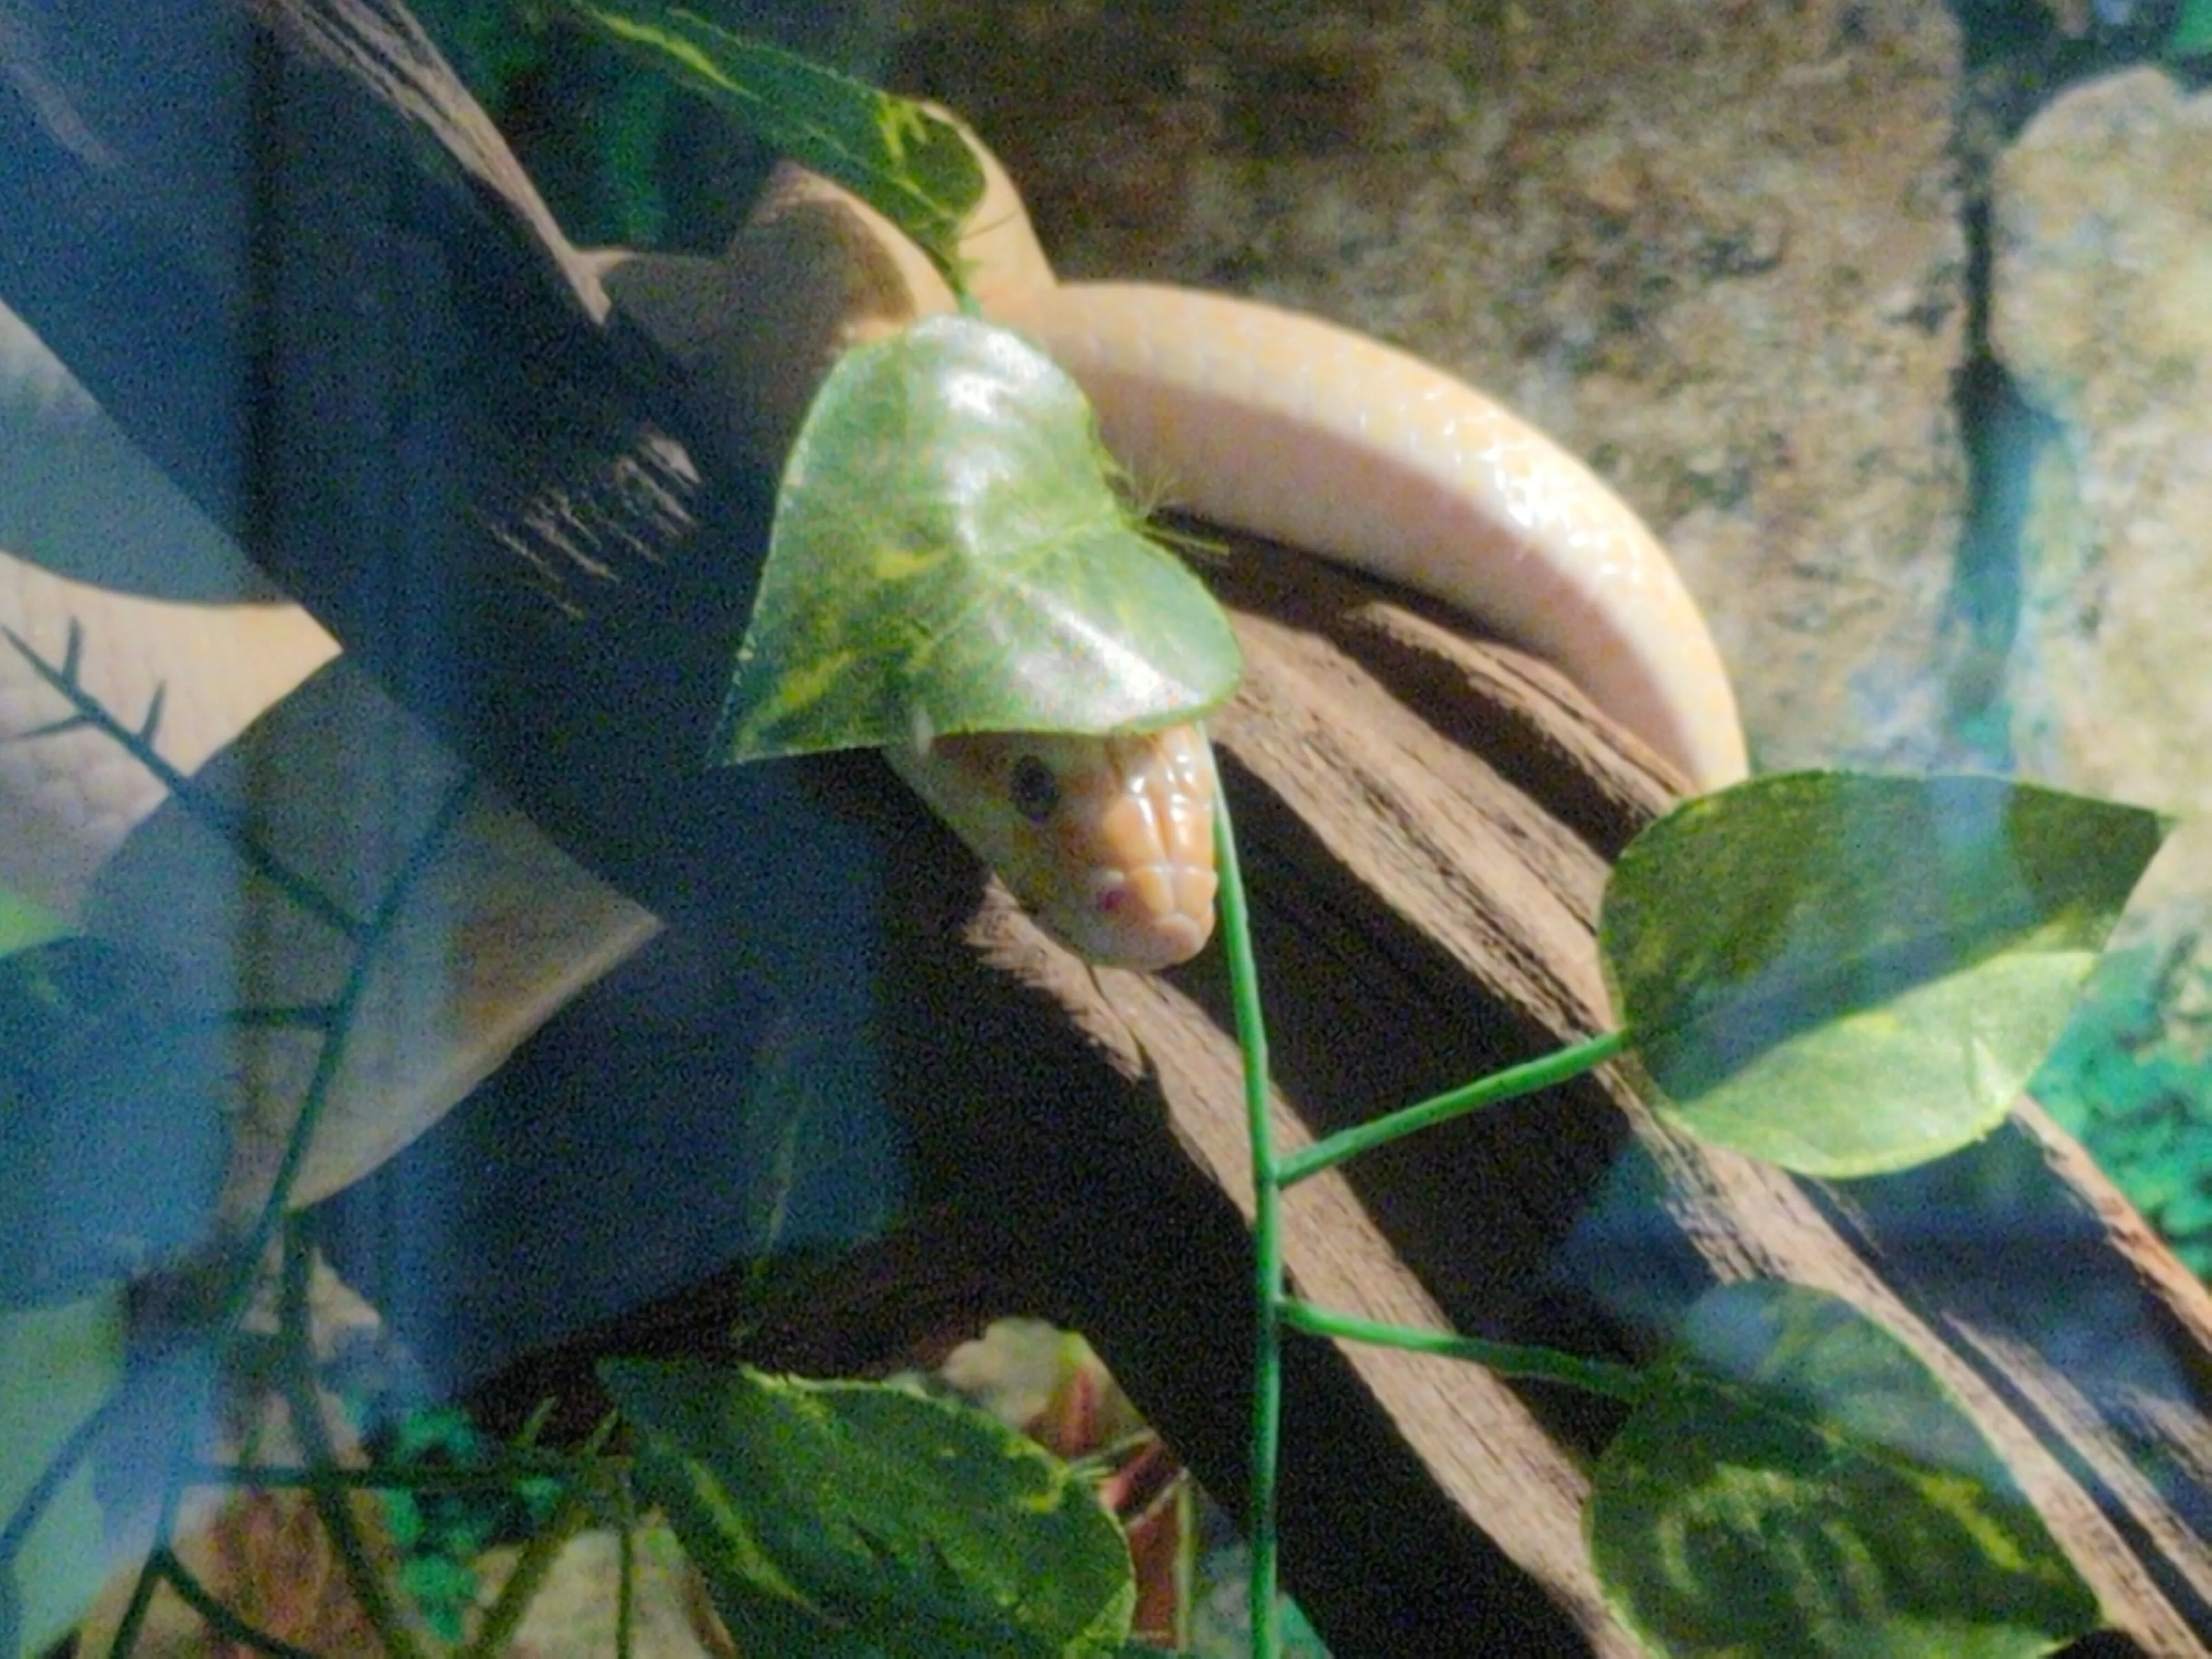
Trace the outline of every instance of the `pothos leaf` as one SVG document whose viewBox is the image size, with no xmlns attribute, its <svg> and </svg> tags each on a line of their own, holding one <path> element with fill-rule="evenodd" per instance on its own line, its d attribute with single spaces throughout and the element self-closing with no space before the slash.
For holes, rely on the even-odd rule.
<svg viewBox="0 0 2212 1659">
<path fill-rule="evenodd" d="M 1902 1342 L 1839 1300 L 1799 1286 L 1753 1283 L 1719 1287 L 1691 1309 L 1675 1346 L 1651 1372 L 1650 1393 L 1598 1462 L 1584 1522 L 1606 1601 L 1656 1656 L 1741 1653 L 2012 1659 L 2047 1653 L 2101 1622 L 2097 1601 L 1955 1397 Z"/>
<path fill-rule="evenodd" d="M 556 0 L 587 26 L 730 110 L 774 149 L 853 191 L 910 237 L 957 289 L 959 228 L 983 194 L 983 177 L 976 158 L 956 127 L 909 100 L 899 98 L 787 52 L 732 32 L 688 9 L 651 0 Z"/>
<path fill-rule="evenodd" d="M 635 1481 L 666 1513 L 742 1652 L 793 1656 L 871 1656 L 872 1659 L 935 1659 L 935 1656 L 1087 1656 L 1123 1653 L 1136 1598 L 1126 1540 L 1088 1483 L 1030 1442 L 976 1410 L 880 1384 L 812 1381 L 692 1363 L 609 1361 L 601 1370 L 606 1387 L 639 1435 Z"/>
<path fill-rule="evenodd" d="M 1242 662 L 1226 617 L 1193 573 L 1136 529 L 1111 483 L 1087 402 L 1065 374 L 1020 337 L 969 319 L 945 315 L 848 354 L 826 380 L 791 453 L 751 626 L 741 647 L 714 752 L 727 763 L 975 732 L 1099 732 L 1158 728 L 1202 715 L 1233 692 Z"/>
<path fill-rule="evenodd" d="M 1645 831 L 1620 860 L 1605 900 L 1600 940 L 1616 1004 L 1662 1114 L 1697 1136 L 1806 1173 L 1843 1178 L 1900 1169 L 1953 1151 L 1992 1128 L 2058 1036 L 2109 931 L 2169 827 L 2154 813 L 1993 778 L 1807 773 L 1766 777 L 1688 803 Z"/>
</svg>

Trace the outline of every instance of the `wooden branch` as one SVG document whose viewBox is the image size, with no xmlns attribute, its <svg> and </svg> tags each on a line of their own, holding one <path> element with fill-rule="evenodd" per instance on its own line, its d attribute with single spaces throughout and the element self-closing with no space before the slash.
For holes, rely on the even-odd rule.
<svg viewBox="0 0 2212 1659">
<path fill-rule="evenodd" d="M 2208 1617 L 2204 1294 L 2031 1102 L 1987 1142 L 1919 1171 L 1845 1184 L 1797 1181 L 1767 1165 L 1687 1144 L 1596 1078 L 1380 1153 L 1293 1196 L 1288 1260 L 1301 1293 L 1361 1316 L 1631 1358 L 1648 1352 L 1691 1299 L 1716 1279 L 1780 1277 L 1839 1294 L 1898 1334 L 1960 1395 L 2141 1652 L 2196 1652 Z M 1597 1028 L 1603 1021 L 1590 933 L 1607 861 L 1662 787 L 1540 666 L 1460 640 L 1312 562 L 1259 562 L 1245 554 L 1217 580 L 1240 604 L 1251 680 L 1218 733 L 1256 892 L 1263 973 L 1277 1043 L 1278 1141 L 1291 1146 Z M 1002 1012 L 1005 995 L 945 1001 L 939 928 L 958 922 L 956 902 L 896 955 L 929 968 L 910 1042 L 921 1145 L 945 1192 L 1018 1237 L 1027 1306 L 1085 1328 L 1138 1399 L 1226 1500 L 1242 1492 L 1241 1364 L 1215 1339 L 1211 1370 L 1194 1377 L 1190 1342 L 1249 1270 L 1241 1231 L 1220 1226 L 1219 1205 L 1250 1206 L 1225 993 L 1212 960 L 1166 977 L 1083 971 L 1000 904 L 988 902 L 968 934 L 997 970 L 1048 1000 L 1042 1013 Z M 1500 1598 L 1515 1568 L 1536 1581 L 1591 1649 L 1628 1651 L 1599 1607 L 1578 1533 L 1582 1465 L 1614 1422 L 1608 1411 L 1441 1363 L 1305 1343 L 1293 1406 L 1292 1578 L 1342 1652 L 1395 1653 L 1413 1627 L 1428 1652 L 1547 1651 L 1559 1626 Z M 1448 1571 L 1409 1580 L 1398 1546 L 1412 1537 Z M 1162 1123 L 1206 1183 L 1194 1192 L 1161 1149 Z"/>
<path fill-rule="evenodd" d="M 925 1191 L 1003 1302 L 1079 1325 L 1215 1493 L 1242 1496 L 1249 1320 L 1243 1130 L 1217 965 L 1152 978 L 1087 971 L 1038 939 L 873 759 L 709 775 L 695 764 L 760 544 L 762 481 L 702 475 L 684 448 L 681 390 L 596 319 L 563 256 L 485 170 L 441 170 L 381 96 L 287 45 L 254 84 L 269 126 L 254 259 L 168 231 L 192 210 L 160 142 L 57 127 L 0 105 L 0 207 L 35 230 L 0 248 L 0 288 L 185 483 L 390 686 L 592 866 L 715 949 L 747 949 L 800 996 L 814 975 L 872 978 L 884 1094 L 911 1127 Z M 1961 1391 L 2139 1652 L 2197 1652 L 2212 1618 L 2204 1298 L 2058 1134 L 2029 1111 L 1981 1149 L 1911 1176 L 1832 1188 L 1685 1145 L 1599 1077 L 1462 1122 L 1299 1188 L 1290 1206 L 1289 1263 L 1302 1292 L 1348 1311 L 1619 1357 L 1649 1352 L 1674 1313 L 1711 1280 L 1771 1273 L 1838 1291 L 1897 1331 Z M 1541 1050 L 1603 1023 L 1590 927 L 1607 861 L 1662 798 L 1662 780 L 1540 667 L 1455 636 L 1312 564 L 1279 565 L 1243 550 L 1221 578 L 1246 615 L 1252 684 L 1219 732 L 1255 890 L 1286 1145 Z M 1585 1462 L 1614 1421 L 1608 1410 L 1443 1362 L 1304 1340 L 1291 1354 L 1284 1531 L 1291 1583 L 1339 1656 L 1632 1650 L 1599 1604 L 1578 1529 Z M 815 895 L 878 894 L 881 935 L 823 939 Z M 199 272 L 172 340 L 116 299 Z M 250 489 L 232 489 L 212 429 L 253 435 Z M 112 294 L 89 306 L 62 275 L 94 244 Z M 211 352 L 243 339 L 253 374 L 199 382 Z M 2035 1233 L 2015 1238 L 1990 1189 L 2031 1204 Z M 372 13 L 368 0 L 301 0 L 265 12 Z M 94 74 L 90 35 L 52 60 Z M 734 1099 L 751 1056 L 729 1056 Z"/>
</svg>

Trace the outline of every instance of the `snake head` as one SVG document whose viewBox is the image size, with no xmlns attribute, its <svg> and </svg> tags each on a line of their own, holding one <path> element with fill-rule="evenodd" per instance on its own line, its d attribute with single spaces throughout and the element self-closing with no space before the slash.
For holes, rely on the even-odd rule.
<svg viewBox="0 0 2212 1659">
<path fill-rule="evenodd" d="M 1194 726 L 1154 732 L 1102 737 L 1000 733 L 938 738 L 925 747 L 888 750 L 894 768 L 1000 878 L 1039 923 L 1070 948 L 1098 964 L 1152 971 L 1188 960 L 1203 947 L 1212 931 L 1217 878 L 1212 859 L 1213 770 L 1204 736 Z"/>
</svg>

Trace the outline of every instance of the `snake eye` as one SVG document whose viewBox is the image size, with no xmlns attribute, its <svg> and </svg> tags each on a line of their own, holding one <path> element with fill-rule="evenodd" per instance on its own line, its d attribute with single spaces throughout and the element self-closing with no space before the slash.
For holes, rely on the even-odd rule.
<svg viewBox="0 0 2212 1659">
<path fill-rule="evenodd" d="M 1042 825 L 1052 817 L 1060 802 L 1060 784 L 1048 763 L 1035 754 L 1024 754 L 1016 761 L 1010 775 L 1010 796 L 1015 810 L 1033 824 Z"/>
</svg>

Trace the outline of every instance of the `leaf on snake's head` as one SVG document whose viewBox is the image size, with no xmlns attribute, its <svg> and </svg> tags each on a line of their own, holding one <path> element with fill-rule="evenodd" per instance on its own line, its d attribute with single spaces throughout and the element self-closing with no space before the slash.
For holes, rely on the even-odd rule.
<svg viewBox="0 0 2212 1659">
<path fill-rule="evenodd" d="M 1088 402 L 1065 373 L 1018 335 L 969 319 L 945 315 L 848 354 L 827 379 L 792 449 L 752 621 L 740 651 L 713 751 L 723 763 L 911 741 L 915 735 L 1007 731 L 1077 733 L 1158 728 L 1203 715 L 1233 692 L 1242 664 L 1227 618 L 1195 575 L 1138 529 L 1111 484 Z"/>
</svg>

